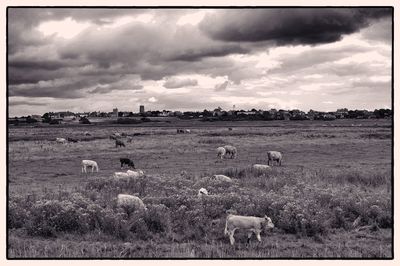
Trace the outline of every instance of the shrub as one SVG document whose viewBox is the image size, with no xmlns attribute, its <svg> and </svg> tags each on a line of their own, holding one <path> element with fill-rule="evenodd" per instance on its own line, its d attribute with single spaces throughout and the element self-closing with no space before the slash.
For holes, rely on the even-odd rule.
<svg viewBox="0 0 400 266">
<path fill-rule="evenodd" d="M 55 233 L 58 232 L 85 231 L 85 224 L 79 222 L 82 215 L 79 209 L 75 208 L 75 206 L 69 201 L 47 200 L 43 200 L 38 202 L 32 207 L 30 212 L 31 216 L 28 226 L 28 233 L 32 235 L 47 236 L 55 236 Z"/>
<path fill-rule="evenodd" d="M 166 206 L 162 204 L 157 204 L 159 205 L 152 205 L 148 206 L 148 210 L 144 216 L 144 220 L 146 224 L 149 231 L 155 233 L 160 233 L 167 232 L 171 229 L 170 214 L 169 210 Z"/>
<path fill-rule="evenodd" d="M 29 210 L 22 205 L 24 204 L 22 204 L 14 198 L 10 198 L 8 204 L 8 205 L 9 210 L 7 218 L 8 224 L 8 228 L 20 228 L 25 226 L 25 223 L 28 219 L 30 215 Z"/>
</svg>

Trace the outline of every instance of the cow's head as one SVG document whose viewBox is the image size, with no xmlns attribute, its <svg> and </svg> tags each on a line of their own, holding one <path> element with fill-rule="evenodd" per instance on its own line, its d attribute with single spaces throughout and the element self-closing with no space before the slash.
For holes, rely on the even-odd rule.
<svg viewBox="0 0 400 266">
<path fill-rule="evenodd" d="M 274 228 L 274 225 L 270 217 L 269 217 L 265 215 L 264 220 L 265 218 L 265 230 L 269 230 L 267 229 L 272 228 L 270 229 Z"/>
</svg>

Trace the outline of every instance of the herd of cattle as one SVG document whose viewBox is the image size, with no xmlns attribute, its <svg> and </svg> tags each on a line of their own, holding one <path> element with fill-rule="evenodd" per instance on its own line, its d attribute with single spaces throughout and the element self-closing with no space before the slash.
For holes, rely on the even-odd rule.
<svg viewBox="0 0 400 266">
<path fill-rule="evenodd" d="M 248 234 L 247 242 L 249 242 L 252 235 L 254 233 L 259 241 L 261 241 L 260 234 L 262 230 L 267 230 L 274 227 L 274 224 L 268 216 L 263 217 L 243 216 L 228 213 L 226 220 L 224 233 L 229 236 L 231 246 L 235 243 L 234 234 L 237 229 L 242 229 L 247 230 Z M 145 174 L 143 170 L 136 169 L 133 161 L 128 158 L 120 158 L 120 164 L 121 170 L 126 164 L 130 169 L 125 172 L 116 172 L 112 175 L 115 180 L 125 180 L 129 182 L 139 178 L 143 178 Z M 125 194 L 118 194 L 117 199 L 116 197 L 118 207 L 126 210 L 130 209 L 146 211 L 148 210 L 142 200 L 137 196 Z M 275 162 L 281 167 L 282 161 L 282 153 L 277 151 L 267 151 L 267 164 L 255 164 L 252 166 L 254 170 L 264 172 L 269 171 Z M 227 158 L 233 159 L 237 158 L 237 148 L 231 145 L 216 148 L 218 158 L 222 159 Z M 99 171 L 99 167 L 96 161 L 86 159 L 81 161 L 82 173 L 87 173 L 88 168 L 90 168 L 92 173 Z M 133 138 L 124 134 L 114 133 L 108 138 L 115 140 L 116 147 L 125 147 L 125 143 L 120 139 L 123 137 L 127 137 L 129 143 Z M 231 178 L 225 175 L 218 174 L 212 176 L 211 180 L 222 182 L 232 182 Z M 63 138 L 56 138 L 56 142 L 64 144 L 68 142 L 76 142 L 79 140 L 69 137 L 67 139 Z M 208 191 L 204 188 L 200 188 L 197 195 L 200 200 L 208 196 Z M 191 133 L 190 129 L 177 129 L 177 134 Z M 90 132 L 85 132 L 84 136 L 90 136 Z"/>
</svg>

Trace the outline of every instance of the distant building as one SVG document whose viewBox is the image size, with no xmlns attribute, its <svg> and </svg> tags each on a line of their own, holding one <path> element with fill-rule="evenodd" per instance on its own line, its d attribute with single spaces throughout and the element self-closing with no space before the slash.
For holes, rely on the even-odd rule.
<svg viewBox="0 0 400 266">
<path fill-rule="evenodd" d="M 112 117 L 118 117 L 118 108 L 114 108 L 113 110 Z"/>
<path fill-rule="evenodd" d="M 145 110 L 144 105 L 140 105 L 139 111 L 141 114 L 145 113 Z"/>
</svg>

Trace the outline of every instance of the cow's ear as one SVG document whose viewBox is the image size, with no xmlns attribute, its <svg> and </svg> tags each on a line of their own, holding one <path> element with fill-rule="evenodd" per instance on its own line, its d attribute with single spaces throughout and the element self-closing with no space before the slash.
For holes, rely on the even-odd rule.
<svg viewBox="0 0 400 266">
<path fill-rule="evenodd" d="M 266 214 L 264 218 L 266 219 L 264 220 L 268 220 L 268 218 L 269 218 Z"/>
</svg>

